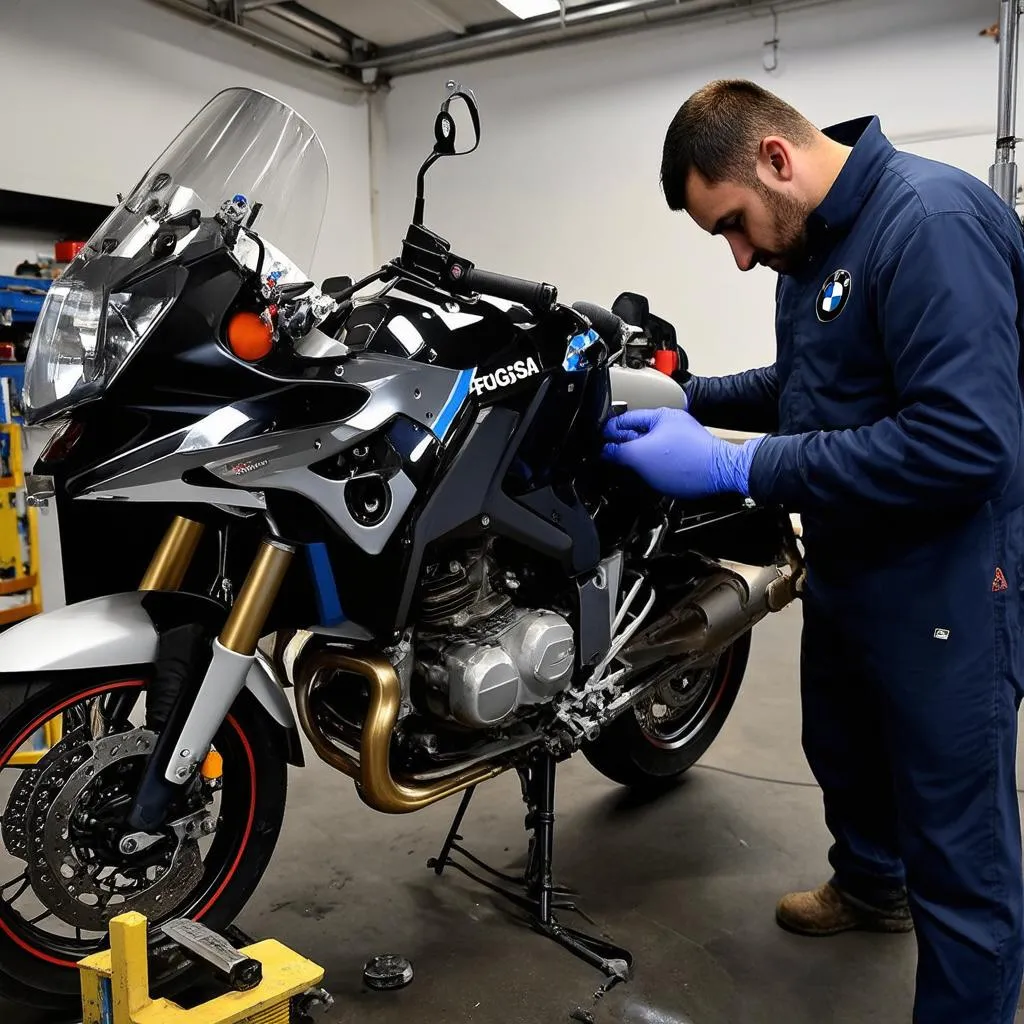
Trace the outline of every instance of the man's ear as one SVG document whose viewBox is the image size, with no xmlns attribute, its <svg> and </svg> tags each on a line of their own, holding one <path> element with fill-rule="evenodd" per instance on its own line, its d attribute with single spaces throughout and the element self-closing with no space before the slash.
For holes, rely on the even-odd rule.
<svg viewBox="0 0 1024 1024">
<path fill-rule="evenodd" d="M 767 184 L 781 184 L 791 182 L 794 175 L 793 150 L 788 140 L 778 136 L 768 136 L 761 141 L 758 151 L 757 164 L 758 176 Z"/>
</svg>

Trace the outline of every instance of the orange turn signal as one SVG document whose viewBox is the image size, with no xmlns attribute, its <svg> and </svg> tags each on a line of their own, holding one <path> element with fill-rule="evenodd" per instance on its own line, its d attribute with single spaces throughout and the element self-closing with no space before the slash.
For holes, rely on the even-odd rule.
<svg viewBox="0 0 1024 1024">
<path fill-rule="evenodd" d="M 239 312 L 232 317 L 227 326 L 227 338 L 232 351 L 241 359 L 248 361 L 256 361 L 265 357 L 271 352 L 273 345 L 273 328 L 263 319 L 253 312 Z"/>
<path fill-rule="evenodd" d="M 221 778 L 223 774 L 223 758 L 221 754 L 215 750 L 211 750 L 206 756 L 202 763 L 200 771 L 203 778 L 209 780 L 213 780 Z"/>
</svg>

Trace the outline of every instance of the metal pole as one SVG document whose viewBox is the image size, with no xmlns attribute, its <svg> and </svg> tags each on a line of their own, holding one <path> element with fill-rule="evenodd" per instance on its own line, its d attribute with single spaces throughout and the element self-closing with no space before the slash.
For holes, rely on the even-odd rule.
<svg viewBox="0 0 1024 1024">
<path fill-rule="evenodd" d="M 1016 208 L 1018 169 L 1015 161 L 1017 89 L 1018 77 L 1018 40 L 1020 16 L 1020 0 L 1001 0 L 1000 7 L 999 68 L 999 97 L 995 162 L 990 169 L 989 184 L 1011 208 Z"/>
</svg>

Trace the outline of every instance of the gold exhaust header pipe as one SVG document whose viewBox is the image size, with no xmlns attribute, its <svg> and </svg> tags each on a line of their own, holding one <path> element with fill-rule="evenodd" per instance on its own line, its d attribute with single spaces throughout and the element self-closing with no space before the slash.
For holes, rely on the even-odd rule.
<svg viewBox="0 0 1024 1024">
<path fill-rule="evenodd" d="M 296 706 L 302 727 L 318 755 L 331 766 L 356 780 L 358 793 L 365 803 L 379 811 L 392 814 L 413 812 L 497 776 L 510 768 L 511 763 L 494 763 L 478 765 L 427 783 L 404 783 L 393 776 L 390 767 L 390 744 L 400 709 L 401 683 L 391 663 L 381 655 L 323 651 L 311 656 L 296 675 Z M 358 759 L 339 749 L 323 733 L 314 721 L 310 705 L 310 697 L 321 677 L 329 671 L 343 671 L 358 674 L 367 682 L 370 700 L 360 739 L 360 753 Z"/>
</svg>

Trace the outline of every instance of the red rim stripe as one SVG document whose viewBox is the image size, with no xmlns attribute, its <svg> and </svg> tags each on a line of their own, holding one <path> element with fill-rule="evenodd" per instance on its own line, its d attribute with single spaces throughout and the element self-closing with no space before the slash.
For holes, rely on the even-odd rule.
<svg viewBox="0 0 1024 1024">
<path fill-rule="evenodd" d="M 254 822 L 256 805 L 256 775 L 255 762 L 251 747 L 240 726 L 233 716 L 228 715 L 226 720 L 235 730 L 243 745 L 250 772 L 250 803 L 248 817 L 241 845 L 229 871 L 214 894 L 194 918 L 198 920 L 210 910 L 232 879 L 240 863 L 250 838 Z M 142 686 L 144 681 L 138 680 L 103 684 L 85 692 L 75 695 L 53 708 L 45 712 L 26 727 L 0 757 L 0 770 L 6 767 L 9 760 L 30 735 L 68 707 L 94 696 L 114 690 Z M 34 957 L 59 967 L 78 970 L 77 962 L 60 959 L 34 948 L 12 930 L 4 919 L 0 916 L 0 930 L 19 947 Z"/>
</svg>

